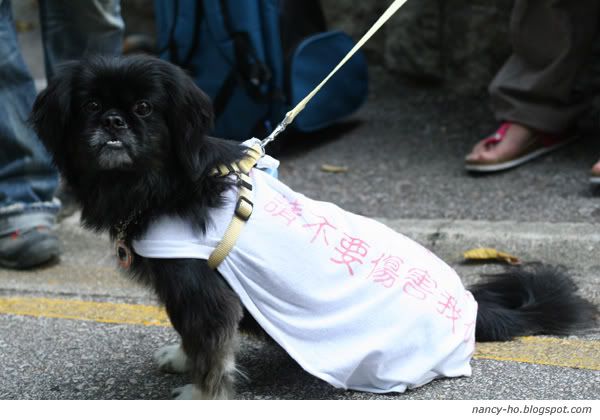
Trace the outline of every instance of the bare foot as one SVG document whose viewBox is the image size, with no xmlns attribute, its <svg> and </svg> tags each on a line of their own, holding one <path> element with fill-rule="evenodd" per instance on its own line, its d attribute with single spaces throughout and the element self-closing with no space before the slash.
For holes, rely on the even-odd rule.
<svg viewBox="0 0 600 420">
<path fill-rule="evenodd" d="M 487 140 L 482 140 L 475 145 L 473 149 L 465 158 L 467 163 L 473 163 L 482 164 L 500 162 L 508 160 L 522 153 L 523 149 L 530 148 L 534 131 L 524 126 L 517 123 L 510 123 L 505 133 L 501 142 L 492 142 Z"/>
<path fill-rule="evenodd" d="M 598 183 L 600 183 L 600 160 L 592 167 L 591 172 L 591 176 L 594 178 L 598 179 Z"/>
</svg>

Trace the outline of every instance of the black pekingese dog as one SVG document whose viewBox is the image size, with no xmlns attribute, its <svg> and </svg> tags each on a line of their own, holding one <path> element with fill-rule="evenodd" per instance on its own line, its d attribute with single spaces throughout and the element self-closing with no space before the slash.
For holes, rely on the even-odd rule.
<svg viewBox="0 0 600 420">
<path fill-rule="evenodd" d="M 212 177 L 211 170 L 219 165 L 239 161 L 246 151 L 239 143 L 207 137 L 213 117 L 210 100 L 180 68 L 149 56 L 120 58 L 94 57 L 66 65 L 36 100 L 31 118 L 35 130 L 54 158 L 54 162 L 80 202 L 84 227 L 99 231 L 108 231 L 112 238 L 123 241 L 119 256 L 134 277 L 155 290 L 182 340 L 181 346 L 169 346 L 156 353 L 160 368 L 176 372 L 191 371 L 193 384 L 175 391 L 179 398 L 229 398 L 233 396 L 237 334 L 240 325 L 256 331 L 260 328 L 245 312 L 239 297 L 217 271 L 210 269 L 205 260 L 182 258 L 145 258 L 139 255 L 128 255 L 133 240 L 143 235 L 153 220 L 165 215 L 174 215 L 190 222 L 197 231 L 204 232 L 210 224 L 210 210 L 223 206 L 225 194 L 237 185 L 231 177 Z M 470 289 L 479 305 L 475 335 L 478 340 L 506 340 L 518 335 L 546 333 L 561 334 L 589 325 L 596 315 L 595 307 L 574 294 L 575 287 L 569 278 L 548 270 L 542 273 L 512 272 Z"/>
</svg>

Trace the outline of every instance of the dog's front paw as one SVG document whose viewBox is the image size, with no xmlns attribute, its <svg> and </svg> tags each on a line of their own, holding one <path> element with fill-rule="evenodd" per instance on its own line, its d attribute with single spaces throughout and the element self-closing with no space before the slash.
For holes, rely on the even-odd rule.
<svg viewBox="0 0 600 420">
<path fill-rule="evenodd" d="M 190 370 L 190 365 L 189 360 L 185 353 L 179 344 L 167 345 L 157 350 L 154 355 L 154 359 L 158 365 L 159 369 L 165 372 L 172 373 L 184 373 Z M 177 389 L 183 389 L 182 387 Z"/>
<path fill-rule="evenodd" d="M 171 393 L 172 398 L 179 400 L 193 400 L 202 399 L 202 393 L 194 384 L 189 384 L 182 387 L 176 388 Z"/>
<path fill-rule="evenodd" d="M 222 389 L 214 395 L 202 391 L 200 388 L 193 384 L 189 384 L 182 387 L 176 388 L 172 391 L 171 395 L 173 399 L 180 400 L 198 400 L 221 399 L 229 399 L 234 396 L 228 394 L 224 389 Z"/>
</svg>

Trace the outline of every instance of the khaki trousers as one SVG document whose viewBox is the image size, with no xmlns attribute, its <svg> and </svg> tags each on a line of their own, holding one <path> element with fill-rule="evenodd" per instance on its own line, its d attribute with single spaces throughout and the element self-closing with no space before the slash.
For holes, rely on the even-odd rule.
<svg viewBox="0 0 600 420">
<path fill-rule="evenodd" d="M 515 0 L 510 22 L 510 36 L 514 52 L 490 84 L 492 104 L 497 118 L 502 121 L 514 121 L 545 132 L 559 133 L 568 129 L 587 104 L 574 96 L 573 88 L 582 67 L 591 54 L 592 44 L 597 34 L 600 10 L 600 0 Z"/>
</svg>

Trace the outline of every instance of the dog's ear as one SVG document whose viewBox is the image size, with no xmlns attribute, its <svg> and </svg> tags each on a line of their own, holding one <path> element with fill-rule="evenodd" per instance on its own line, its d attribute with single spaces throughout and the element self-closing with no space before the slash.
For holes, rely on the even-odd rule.
<svg viewBox="0 0 600 420">
<path fill-rule="evenodd" d="M 59 167 L 63 167 L 63 161 L 62 144 L 66 136 L 68 122 L 72 116 L 71 97 L 72 88 L 71 87 L 72 78 L 76 68 L 77 62 L 71 62 L 61 65 L 55 77 L 49 81 L 48 85 L 37 97 L 34 103 L 32 111 L 30 115 L 29 121 L 39 138 L 54 158 L 55 162 Z"/>
<path fill-rule="evenodd" d="M 169 68 L 167 72 L 169 77 L 163 79 L 166 85 L 167 94 L 170 102 L 167 112 L 167 123 L 169 127 L 171 141 L 178 159 L 187 175 L 193 180 L 197 180 L 207 168 L 209 157 L 204 151 L 206 144 L 205 136 L 211 130 L 213 122 L 213 109 L 210 99 L 194 82 L 191 78 L 180 69 L 170 64 L 165 63 Z"/>
</svg>

